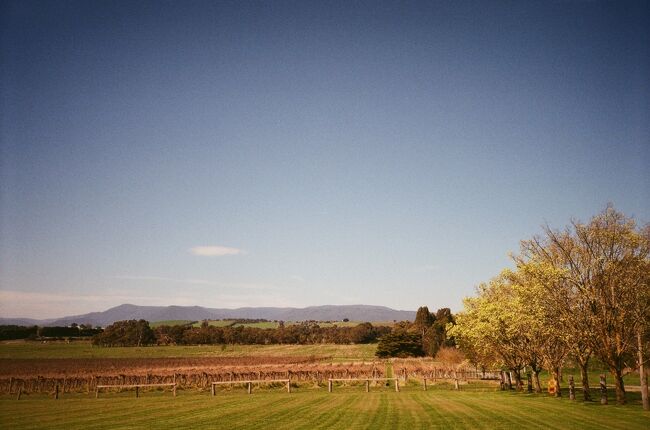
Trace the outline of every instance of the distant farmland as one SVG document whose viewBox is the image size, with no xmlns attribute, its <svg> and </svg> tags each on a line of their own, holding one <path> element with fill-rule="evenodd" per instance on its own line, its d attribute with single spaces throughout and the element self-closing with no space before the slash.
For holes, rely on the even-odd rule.
<svg viewBox="0 0 650 430">
<path fill-rule="evenodd" d="M 240 320 L 208 320 L 208 324 L 211 326 L 220 327 L 246 327 L 266 329 L 274 329 L 279 328 L 280 324 L 278 321 L 270 321 L 248 322 Z M 362 321 L 319 321 L 321 322 L 314 322 L 321 327 L 353 327 L 363 323 Z M 163 325 L 179 325 L 191 323 L 191 321 L 178 320 L 176 323 L 171 323 L 174 321 L 165 321 L 152 323 L 152 327 Z M 384 321 L 377 322 L 370 322 L 375 326 L 383 326 L 390 327 L 394 325 L 394 322 Z M 286 321 L 282 323 L 286 326 L 289 326 L 303 323 L 300 321 Z M 193 327 L 200 327 L 203 322 L 194 322 Z"/>
</svg>

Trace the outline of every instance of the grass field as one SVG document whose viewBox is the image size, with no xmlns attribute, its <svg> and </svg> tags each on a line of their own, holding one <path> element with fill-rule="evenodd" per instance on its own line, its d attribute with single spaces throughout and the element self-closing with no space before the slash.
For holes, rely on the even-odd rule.
<svg viewBox="0 0 650 430">
<path fill-rule="evenodd" d="M 102 394 L 99 399 L 84 395 L 67 395 L 58 401 L 44 396 L 27 396 L 18 401 L 5 395 L 0 397 L 0 427 L 8 429 L 140 429 L 217 428 L 240 429 L 327 429 L 419 429 L 423 428 L 496 429 L 537 429 L 560 428 L 599 429 L 647 429 L 650 422 L 650 414 L 643 411 L 639 405 L 616 406 L 612 404 L 605 406 L 594 403 L 587 404 L 549 397 L 493 391 L 453 391 L 441 388 L 424 391 L 418 385 L 412 385 L 397 393 L 389 389 L 376 389 L 366 394 L 361 386 L 337 388 L 330 395 L 325 388 L 299 388 L 288 394 L 280 389 L 264 389 L 247 396 L 244 390 L 235 390 L 212 397 L 206 392 L 179 392 L 175 399 L 169 392 L 147 392 L 135 400 L 133 392 Z"/>
<path fill-rule="evenodd" d="M 279 327 L 279 323 L 276 321 L 267 321 L 244 323 L 236 323 L 236 320 L 209 320 L 208 323 L 210 326 L 221 327 L 233 326 L 234 327 L 248 327 L 266 329 L 274 329 Z M 334 327 L 354 327 L 362 323 L 361 321 L 337 321 L 333 322 L 319 322 L 317 323 L 321 328 Z M 150 324 L 153 327 L 165 324 L 170 325 L 176 325 L 189 322 L 187 321 L 177 320 L 179 321 L 161 321 Z M 373 326 L 392 326 L 394 322 L 373 322 Z M 284 321 L 285 326 L 289 326 L 301 323 L 300 322 L 288 321 Z M 193 327 L 200 327 L 202 323 L 201 321 L 193 323 Z"/>
<path fill-rule="evenodd" d="M 614 390 L 609 390 L 610 405 L 600 406 L 598 390 L 593 390 L 593 398 L 598 401 L 586 404 L 581 401 L 581 390 L 577 390 L 578 401 L 569 401 L 564 382 L 564 398 L 558 399 L 549 396 L 497 391 L 494 386 L 486 383 L 463 385 L 461 391 L 453 391 L 450 383 L 431 386 L 425 393 L 419 383 L 412 381 L 397 394 L 392 387 L 373 387 L 370 393 L 365 393 L 362 385 L 338 387 L 330 394 L 324 386 L 303 383 L 288 394 L 281 388 L 255 388 L 253 395 L 247 395 L 242 387 L 222 391 L 214 398 L 206 391 L 180 389 L 175 399 L 169 391 L 144 391 L 137 400 L 133 391 L 102 393 L 98 400 L 92 395 L 65 393 L 59 401 L 45 394 L 24 394 L 19 401 L 7 394 L 0 395 L 0 429 L 109 429 L 226 428 L 230 429 L 283 428 L 299 429 L 338 428 L 352 429 L 439 428 L 506 429 L 531 428 L 626 429 L 645 429 L 650 427 L 650 413 L 642 411 L 639 393 L 628 392 L 629 405 L 615 406 Z M 284 356 L 326 356 L 334 362 L 373 360 L 376 345 L 351 345 L 187 346 L 175 346 L 132 348 L 94 348 L 87 342 L 64 343 L 4 342 L 0 344 L 0 358 L 11 359 L 42 358 L 114 358 Z M 590 376 L 596 381 L 598 372 L 594 371 Z M 543 373 L 542 384 L 547 381 Z"/>
<path fill-rule="evenodd" d="M 309 356 L 328 357 L 329 361 L 337 362 L 352 361 L 373 361 L 377 344 L 341 345 L 328 344 L 324 345 L 217 345 L 195 346 L 164 346 L 134 347 L 94 347 L 87 341 L 78 341 L 67 344 L 63 342 L 54 342 L 44 343 L 20 341 L 0 342 L 0 358 L 15 359 L 40 358 L 137 358 L 192 357 L 233 356 Z"/>
<path fill-rule="evenodd" d="M 184 357 L 221 357 L 250 356 L 306 356 L 327 357 L 325 361 L 338 362 L 369 361 L 375 360 L 376 344 L 338 345 L 331 344 L 309 345 L 224 345 L 185 346 L 113 347 L 93 347 L 89 341 L 78 341 L 67 344 L 63 342 L 52 342 L 44 343 L 25 341 L 6 341 L 0 343 L 0 359 L 91 358 L 161 358 Z M 614 384 L 613 379 L 606 370 L 591 369 L 589 376 L 591 388 L 598 387 L 600 373 L 607 373 L 607 384 Z M 580 373 L 578 369 L 565 369 L 563 387 L 567 387 L 568 375 L 574 374 L 576 389 L 580 389 Z M 627 385 L 639 385 L 638 373 L 625 375 L 624 380 Z M 542 372 L 540 378 L 541 384 L 545 387 L 549 377 L 548 372 Z"/>
<path fill-rule="evenodd" d="M 172 326 L 181 325 L 186 325 L 193 322 L 194 321 L 188 320 L 161 320 L 163 321 L 158 321 L 150 323 L 150 328 L 155 328 L 164 325 Z"/>
</svg>

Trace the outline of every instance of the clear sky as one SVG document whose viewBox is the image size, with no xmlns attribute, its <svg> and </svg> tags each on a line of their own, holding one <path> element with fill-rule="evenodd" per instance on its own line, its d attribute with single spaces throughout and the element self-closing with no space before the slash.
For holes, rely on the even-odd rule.
<svg viewBox="0 0 650 430">
<path fill-rule="evenodd" d="M 519 241 L 540 232 L 543 223 L 562 228 L 573 217 L 586 220 L 612 202 L 617 209 L 644 222 L 650 221 L 650 3 L 571 1 L 377 2 L 28 1 L 2 1 L 0 81 L 0 316 L 51 317 L 101 310 L 122 303 L 221 307 L 373 304 L 413 310 L 422 305 L 460 309 L 463 296 L 510 264 L 508 252 L 517 251 Z"/>
</svg>

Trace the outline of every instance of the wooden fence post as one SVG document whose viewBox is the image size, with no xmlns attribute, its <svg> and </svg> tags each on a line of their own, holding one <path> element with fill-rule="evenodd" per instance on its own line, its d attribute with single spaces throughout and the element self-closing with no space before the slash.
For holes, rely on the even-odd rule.
<svg viewBox="0 0 650 430">
<path fill-rule="evenodd" d="M 95 397 L 97 400 L 98 396 L 99 388 L 97 384 L 96 383 L 95 390 Z"/>
<path fill-rule="evenodd" d="M 177 385 L 174 381 L 173 390 L 173 397 L 176 397 L 177 389 Z"/>
<path fill-rule="evenodd" d="M 330 380 L 328 380 L 328 392 L 330 392 L 331 394 L 332 390 L 332 381 Z"/>
<path fill-rule="evenodd" d="M 136 385 L 135 389 L 136 397 L 137 398 L 139 398 L 139 386 Z"/>
<path fill-rule="evenodd" d="M 59 386 L 57 383 L 55 386 L 55 399 L 59 400 Z"/>
<path fill-rule="evenodd" d="M 569 378 L 569 396 L 570 400 L 575 400 L 575 386 L 574 379 L 573 375 L 570 375 Z"/>
<path fill-rule="evenodd" d="M 249 382 L 247 384 L 247 390 L 248 394 L 251 394 L 252 392 L 252 384 L 253 383 Z"/>
<path fill-rule="evenodd" d="M 287 392 L 290 393 L 291 393 L 291 381 L 290 377 L 287 381 Z"/>
<path fill-rule="evenodd" d="M 22 393 L 22 386 L 20 386 L 18 390 L 17 396 L 17 400 L 20 400 Z"/>
<path fill-rule="evenodd" d="M 425 377 L 423 380 L 423 387 L 424 391 L 427 391 L 427 380 Z"/>
<path fill-rule="evenodd" d="M 369 388 L 370 382 L 371 381 L 367 380 L 365 382 L 365 390 L 367 394 L 369 392 Z"/>
<path fill-rule="evenodd" d="M 606 375 L 601 373 L 600 378 L 600 382 L 601 400 L 601 404 L 606 405 L 608 404 L 607 393 L 606 379 Z"/>
<path fill-rule="evenodd" d="M 211 395 L 214 396 L 215 396 L 215 384 L 211 384 Z"/>
<path fill-rule="evenodd" d="M 400 391 L 399 384 L 399 379 L 397 378 L 395 378 L 395 391 L 398 392 Z"/>
</svg>

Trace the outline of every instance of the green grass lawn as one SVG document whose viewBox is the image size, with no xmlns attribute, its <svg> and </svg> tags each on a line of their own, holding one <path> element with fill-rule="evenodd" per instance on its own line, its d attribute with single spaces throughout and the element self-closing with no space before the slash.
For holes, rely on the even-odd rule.
<svg viewBox="0 0 650 430">
<path fill-rule="evenodd" d="M 186 325 L 194 321 L 190 320 L 160 320 L 162 321 L 157 321 L 150 323 L 150 328 L 155 328 L 164 325 L 172 326 L 181 325 Z"/>
<path fill-rule="evenodd" d="M 127 358 L 188 357 L 233 356 L 311 356 L 326 357 L 335 362 L 373 360 L 377 344 L 341 345 L 330 344 L 308 345 L 217 345 L 195 346 L 160 346 L 138 347 L 94 347 L 87 341 L 78 341 L 67 344 L 63 342 L 51 342 L 45 343 L 18 341 L 0 342 L 0 358 L 18 359 L 33 358 Z"/>
<path fill-rule="evenodd" d="M 588 371 L 590 388 L 594 389 L 599 387 L 600 379 L 600 374 L 606 374 L 606 382 L 608 386 L 615 384 L 615 380 L 608 370 L 598 369 Z M 582 383 L 579 369 L 564 368 L 561 383 L 561 388 L 568 388 L 570 375 L 574 375 L 574 382 L 577 391 L 582 389 Z M 624 376 L 623 378 L 625 386 L 639 386 L 640 384 L 639 376 L 638 372 L 633 372 Z M 546 389 L 550 376 L 547 371 L 543 371 L 540 375 L 540 383 L 543 389 Z M 524 376 L 524 385 L 526 385 L 526 381 Z"/>
<path fill-rule="evenodd" d="M 234 320 L 209 320 L 208 323 L 210 326 L 219 327 L 224 327 L 231 326 L 234 322 Z M 198 321 L 193 324 L 193 327 L 199 327 L 201 326 L 203 322 L 202 321 Z"/>
<path fill-rule="evenodd" d="M 424 392 L 419 385 L 413 383 L 398 393 L 389 388 L 373 388 L 370 393 L 365 393 L 362 386 L 338 387 L 330 395 L 325 388 L 299 387 L 289 394 L 280 389 L 257 389 L 249 396 L 244 389 L 233 390 L 211 397 L 208 392 L 180 391 L 175 399 L 170 392 L 145 392 L 137 400 L 132 392 L 102 394 L 98 400 L 92 395 L 65 395 L 63 399 L 54 400 L 43 395 L 24 396 L 20 401 L 6 395 L 0 396 L 0 429 L 177 429 L 181 428 L 276 429 L 420 429 L 428 428 L 489 429 L 537 429 L 560 428 L 599 429 L 647 429 L 650 422 L 650 414 L 643 411 L 638 403 L 623 406 L 590 404 L 542 396 L 492 391 L 467 390 L 455 391 L 440 387 Z"/>
</svg>

